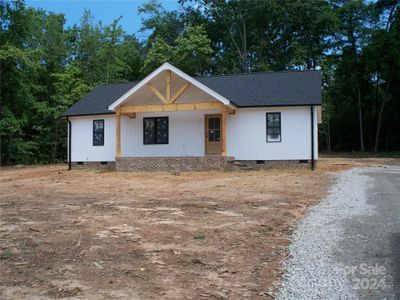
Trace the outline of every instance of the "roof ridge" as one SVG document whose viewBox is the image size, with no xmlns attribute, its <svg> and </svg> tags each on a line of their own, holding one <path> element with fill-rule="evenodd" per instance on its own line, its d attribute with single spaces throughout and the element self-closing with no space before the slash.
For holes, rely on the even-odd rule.
<svg viewBox="0 0 400 300">
<path fill-rule="evenodd" d="M 134 84 L 139 82 L 142 80 L 134 80 L 136 81 L 121 82 L 105 83 L 101 83 L 97 85 L 96 86 L 96 87 L 101 86 L 119 85 L 124 84 Z"/>
<path fill-rule="evenodd" d="M 227 74 L 223 74 L 204 76 L 194 76 L 194 78 L 202 78 L 221 77 L 239 76 L 256 75 L 267 75 L 281 73 L 299 73 L 316 72 L 320 72 L 320 70 L 282 70 L 280 71 L 271 71 L 261 72 L 245 73 Z"/>
<path fill-rule="evenodd" d="M 202 78 L 223 77 L 239 76 L 256 75 L 267 75 L 281 73 L 297 73 L 316 72 L 320 72 L 320 70 L 283 70 L 279 71 L 271 71 L 261 72 L 245 73 L 241 73 L 231 74 L 233 73 L 227 74 L 219 74 L 204 76 L 191 76 L 194 78 Z M 123 84 L 136 84 L 140 82 L 142 80 L 137 80 L 133 81 L 124 82 L 104 83 L 100 83 L 95 87 L 102 86 L 118 85 Z"/>
</svg>

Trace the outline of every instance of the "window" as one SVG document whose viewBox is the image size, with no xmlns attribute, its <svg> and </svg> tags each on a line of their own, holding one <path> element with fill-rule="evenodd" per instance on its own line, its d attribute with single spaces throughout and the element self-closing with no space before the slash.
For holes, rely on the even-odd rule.
<svg viewBox="0 0 400 300">
<path fill-rule="evenodd" d="M 94 120 L 93 123 L 93 146 L 104 146 L 104 120 Z"/>
<path fill-rule="evenodd" d="M 219 142 L 221 139 L 221 118 L 219 117 L 209 117 L 208 120 L 208 138 L 209 142 Z"/>
<path fill-rule="evenodd" d="M 143 132 L 144 144 L 168 144 L 168 117 L 155 117 L 153 118 L 144 118 L 143 121 Z"/>
<path fill-rule="evenodd" d="M 279 112 L 275 113 L 267 113 L 266 116 L 267 120 L 266 124 L 267 130 L 267 142 L 281 142 L 281 114 L 282 113 Z"/>
</svg>

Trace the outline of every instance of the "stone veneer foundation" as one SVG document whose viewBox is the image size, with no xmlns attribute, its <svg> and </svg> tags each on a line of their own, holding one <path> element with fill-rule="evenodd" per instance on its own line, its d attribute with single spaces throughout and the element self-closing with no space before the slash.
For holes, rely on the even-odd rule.
<svg viewBox="0 0 400 300">
<path fill-rule="evenodd" d="M 224 171 L 228 169 L 233 158 L 218 156 L 206 156 L 204 157 L 131 157 L 121 158 L 116 160 L 116 171 L 139 171 L 162 172 L 181 172 L 204 171 Z"/>
<path fill-rule="evenodd" d="M 127 157 L 121 158 L 116 161 L 116 171 L 134 171 L 157 172 L 182 172 L 205 171 L 227 171 L 250 170 L 255 170 L 273 168 L 310 168 L 310 161 L 288 160 L 262 161 L 236 161 L 233 157 L 211 156 L 206 156 L 204 157 Z"/>
<path fill-rule="evenodd" d="M 229 171 L 252 170 L 256 170 L 274 168 L 310 168 L 310 161 L 288 160 L 259 161 L 247 160 L 235 160 L 231 157 L 213 156 L 207 156 L 203 157 L 125 157 L 117 159 L 115 162 L 107 162 L 107 164 L 99 162 L 83 162 L 82 165 L 75 162 L 71 164 L 74 169 L 102 169 L 130 172 L 183 172 L 206 171 Z"/>
</svg>

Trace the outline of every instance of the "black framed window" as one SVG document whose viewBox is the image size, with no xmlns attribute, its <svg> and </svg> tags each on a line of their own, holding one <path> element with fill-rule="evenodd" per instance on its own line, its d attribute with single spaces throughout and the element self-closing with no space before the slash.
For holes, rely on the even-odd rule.
<svg viewBox="0 0 400 300">
<path fill-rule="evenodd" d="M 94 120 L 93 123 L 93 146 L 104 146 L 104 120 Z"/>
<path fill-rule="evenodd" d="M 168 129 L 169 126 L 168 121 L 168 117 L 154 117 L 150 118 L 143 118 L 143 142 L 145 145 L 150 144 L 168 144 L 168 138 L 169 134 Z"/>
<path fill-rule="evenodd" d="M 281 113 L 279 112 L 276 112 L 272 113 L 267 113 L 266 116 L 266 121 L 267 137 L 266 135 L 267 142 L 281 142 Z"/>
</svg>

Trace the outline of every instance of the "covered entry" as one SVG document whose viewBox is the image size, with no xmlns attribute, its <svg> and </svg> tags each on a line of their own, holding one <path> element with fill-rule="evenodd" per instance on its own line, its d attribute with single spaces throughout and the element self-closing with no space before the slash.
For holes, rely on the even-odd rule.
<svg viewBox="0 0 400 300">
<path fill-rule="evenodd" d="M 226 156 L 226 130 L 227 114 L 235 113 L 235 108 L 229 101 L 191 77 L 171 65 L 166 63 L 139 83 L 108 107 L 116 112 L 116 158 L 127 157 L 193 157 L 209 155 L 215 155 Z"/>
</svg>

